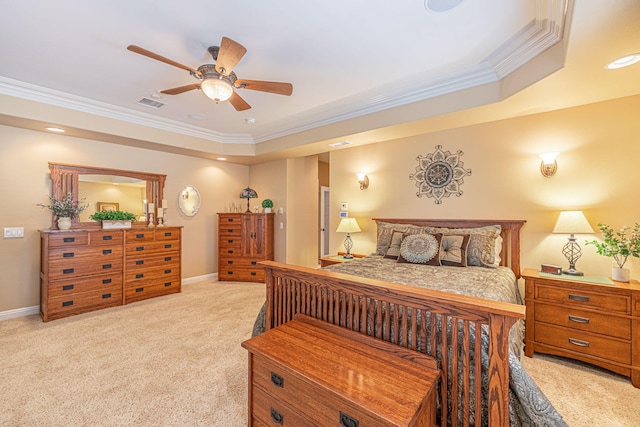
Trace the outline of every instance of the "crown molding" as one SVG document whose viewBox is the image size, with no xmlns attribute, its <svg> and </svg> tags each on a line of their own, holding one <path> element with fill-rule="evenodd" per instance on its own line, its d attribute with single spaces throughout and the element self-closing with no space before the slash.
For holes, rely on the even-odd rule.
<svg viewBox="0 0 640 427">
<path fill-rule="evenodd" d="M 479 64 L 439 78 L 433 78 L 432 74 L 421 73 L 375 90 L 358 94 L 324 106 L 306 111 L 262 128 L 259 134 L 226 134 L 166 119 L 160 119 L 152 115 L 73 95 L 0 76 L 0 93 L 20 98 L 162 130 L 224 144 L 255 144 L 324 126 L 452 93 L 497 82 L 563 39 L 567 22 L 567 11 L 572 0 L 536 0 L 536 17 L 516 35 L 498 48 Z"/>
</svg>

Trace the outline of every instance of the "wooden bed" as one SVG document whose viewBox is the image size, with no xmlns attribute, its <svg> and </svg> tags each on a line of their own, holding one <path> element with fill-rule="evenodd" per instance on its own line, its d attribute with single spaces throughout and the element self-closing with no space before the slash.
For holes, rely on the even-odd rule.
<svg viewBox="0 0 640 427">
<path fill-rule="evenodd" d="M 440 353 L 442 366 L 451 366 L 443 370 L 439 396 L 446 396 L 446 402 L 440 402 L 441 420 L 448 420 L 451 425 L 470 425 L 509 426 L 509 330 L 513 324 L 524 317 L 524 306 L 415 287 L 315 269 L 267 261 L 262 263 L 266 271 L 266 330 L 270 329 L 293 319 L 295 314 L 300 313 L 433 356 Z M 517 220 L 450 220 L 394 219 L 374 219 L 379 222 L 455 228 L 467 228 L 500 225 L 503 240 L 500 265 L 511 267 L 516 277 L 520 278 L 520 230 L 525 221 Z M 470 354 L 481 354 L 482 336 L 488 344 L 488 365 L 482 366 L 479 356 L 471 359 Z M 484 373 L 488 379 L 486 394 L 487 400 L 468 398 L 472 395 L 482 396 L 482 383 L 471 378 L 482 378 Z M 436 323 L 443 325 L 458 325 L 436 339 Z"/>
</svg>

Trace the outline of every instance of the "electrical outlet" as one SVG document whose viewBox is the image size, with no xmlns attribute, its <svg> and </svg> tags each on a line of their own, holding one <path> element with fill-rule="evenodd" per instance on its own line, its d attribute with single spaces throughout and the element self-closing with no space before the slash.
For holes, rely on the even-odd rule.
<svg viewBox="0 0 640 427">
<path fill-rule="evenodd" d="M 4 238 L 23 238 L 24 236 L 24 227 L 5 227 L 4 230 Z"/>
</svg>

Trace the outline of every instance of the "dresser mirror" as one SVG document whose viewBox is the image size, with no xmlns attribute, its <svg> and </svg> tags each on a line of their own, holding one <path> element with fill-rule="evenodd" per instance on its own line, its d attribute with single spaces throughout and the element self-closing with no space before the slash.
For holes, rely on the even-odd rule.
<svg viewBox="0 0 640 427">
<path fill-rule="evenodd" d="M 100 227 L 100 224 L 90 220 L 89 216 L 99 210 L 111 209 L 127 211 L 133 213 L 144 222 L 144 211 L 146 203 L 152 203 L 156 206 L 161 206 L 166 175 L 132 171 L 55 163 L 49 163 L 52 185 L 52 196 L 56 198 L 62 198 L 70 191 L 76 201 L 85 199 L 84 203 L 90 204 L 88 209 L 83 212 L 80 217 L 73 220 L 72 228 L 89 228 Z M 56 218 L 52 218 L 52 228 L 55 228 Z"/>
<path fill-rule="evenodd" d="M 178 205 L 181 212 L 185 215 L 190 217 L 195 216 L 198 211 L 200 207 L 201 200 L 200 195 L 198 191 L 194 186 L 188 185 L 181 190 L 178 197 Z"/>
</svg>

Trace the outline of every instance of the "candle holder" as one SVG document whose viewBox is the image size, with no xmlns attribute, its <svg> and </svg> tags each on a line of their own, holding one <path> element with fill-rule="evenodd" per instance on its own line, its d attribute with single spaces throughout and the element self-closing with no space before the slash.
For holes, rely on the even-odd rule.
<svg viewBox="0 0 640 427">
<path fill-rule="evenodd" d="M 158 219 L 158 223 L 157 227 L 163 227 L 165 226 L 163 222 L 163 217 L 159 217 Z"/>
<path fill-rule="evenodd" d="M 150 228 L 154 228 L 155 226 L 154 222 L 154 218 L 153 213 L 150 212 L 149 215 L 149 222 L 148 227 Z"/>
</svg>

